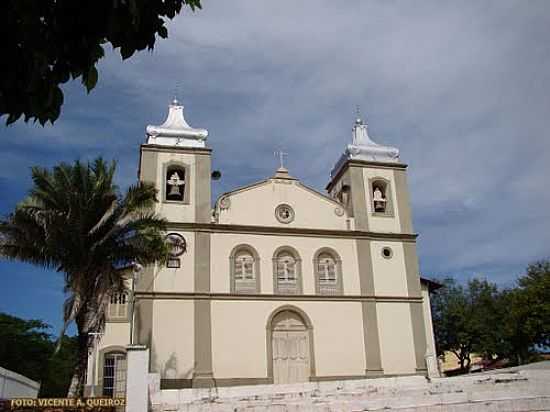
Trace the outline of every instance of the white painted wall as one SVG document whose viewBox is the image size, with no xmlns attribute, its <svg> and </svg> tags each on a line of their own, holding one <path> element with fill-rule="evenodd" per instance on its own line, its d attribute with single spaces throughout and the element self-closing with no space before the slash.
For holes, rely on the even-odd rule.
<svg viewBox="0 0 550 412">
<path fill-rule="evenodd" d="M 40 383 L 32 380 L 22 375 L 0 367 L 0 399 L 25 398 L 36 398 L 40 388 Z"/>
</svg>

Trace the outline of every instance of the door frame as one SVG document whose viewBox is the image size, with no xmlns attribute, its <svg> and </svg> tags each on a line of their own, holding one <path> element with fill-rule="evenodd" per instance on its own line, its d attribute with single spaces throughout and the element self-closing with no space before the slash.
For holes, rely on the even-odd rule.
<svg viewBox="0 0 550 412">
<path fill-rule="evenodd" d="M 304 311 L 293 305 L 284 305 L 279 307 L 272 312 L 268 318 L 266 325 L 266 349 L 267 357 L 267 376 L 270 382 L 274 384 L 273 359 L 273 319 L 280 313 L 286 311 L 293 312 L 300 317 L 307 330 L 309 347 L 309 359 L 310 371 L 309 381 L 316 377 L 315 358 L 313 335 L 313 325 L 310 319 Z"/>
</svg>

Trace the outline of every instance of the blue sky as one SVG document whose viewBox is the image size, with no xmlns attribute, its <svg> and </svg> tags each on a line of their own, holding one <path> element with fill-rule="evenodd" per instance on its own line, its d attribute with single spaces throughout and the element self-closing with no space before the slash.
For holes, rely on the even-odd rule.
<svg viewBox="0 0 550 412">
<path fill-rule="evenodd" d="M 184 12 L 169 23 L 169 39 L 159 42 L 153 52 L 143 52 L 124 62 L 110 48 L 99 67 L 99 85 L 88 96 L 77 81 L 66 85 L 63 113 L 53 127 L 20 123 L 0 129 L 3 148 L 0 157 L 0 213 L 7 214 L 30 188 L 30 166 L 51 166 L 62 160 L 90 159 L 98 155 L 119 161 L 118 182 L 122 188 L 136 180 L 139 144 L 144 141 L 146 124 L 161 124 L 174 91 L 178 89 L 190 125 L 209 129 L 209 144 L 214 150 L 214 167 L 222 171 L 223 178 L 212 186 L 215 194 L 270 176 L 278 163 L 272 153 L 282 147 L 289 155 L 287 163 L 292 174 L 322 191 L 334 163 L 350 139 L 356 105 L 360 106 L 373 140 L 400 148 L 402 161 L 409 164 L 409 183 L 422 273 L 431 277 L 454 276 L 461 280 L 481 275 L 501 285 L 511 285 L 529 262 L 550 256 L 550 214 L 548 121 L 550 114 L 550 5 L 548 1 L 346 1 L 279 1 L 275 2 L 203 0 L 203 11 Z M 58 329 L 61 319 L 62 275 L 21 264 L 0 261 L 0 309 L 19 316 L 45 319 Z"/>
</svg>

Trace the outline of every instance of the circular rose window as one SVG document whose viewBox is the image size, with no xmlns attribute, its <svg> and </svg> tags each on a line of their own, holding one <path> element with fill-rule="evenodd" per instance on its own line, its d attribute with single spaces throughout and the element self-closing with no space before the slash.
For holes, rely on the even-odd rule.
<svg viewBox="0 0 550 412">
<path fill-rule="evenodd" d="M 294 219 L 294 212 L 291 206 L 290 206 L 286 204 L 280 204 L 275 210 L 275 215 L 278 221 L 282 223 L 289 223 L 293 221 Z"/>
</svg>

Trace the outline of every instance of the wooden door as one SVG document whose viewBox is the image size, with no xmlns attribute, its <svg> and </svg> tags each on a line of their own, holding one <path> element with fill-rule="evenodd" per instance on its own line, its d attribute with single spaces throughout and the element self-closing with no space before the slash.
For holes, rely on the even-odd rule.
<svg viewBox="0 0 550 412">
<path fill-rule="evenodd" d="M 302 320 L 294 312 L 286 311 L 276 316 L 274 320 L 273 325 L 272 343 L 273 351 L 273 362 L 274 384 L 280 384 L 306 382 L 309 380 L 310 372 L 310 365 L 309 342 L 308 332 Z"/>
</svg>

